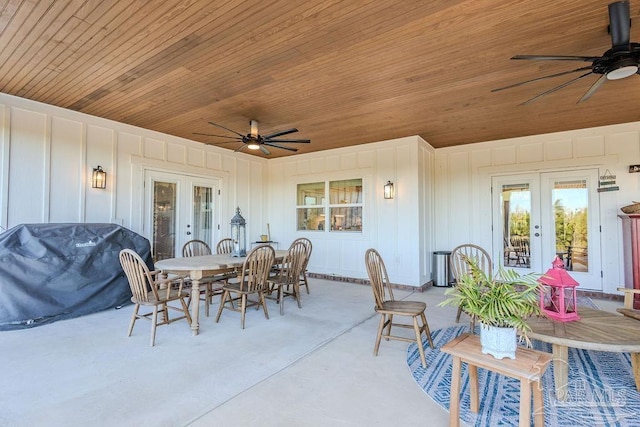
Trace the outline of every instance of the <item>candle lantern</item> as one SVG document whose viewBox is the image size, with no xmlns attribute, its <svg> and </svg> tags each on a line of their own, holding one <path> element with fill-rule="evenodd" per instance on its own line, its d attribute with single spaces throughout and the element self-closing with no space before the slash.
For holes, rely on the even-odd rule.
<svg viewBox="0 0 640 427">
<path fill-rule="evenodd" d="M 540 309 L 546 316 L 554 320 L 565 322 L 573 321 L 580 319 L 577 312 L 577 300 L 576 289 L 579 284 L 567 273 L 563 262 L 557 255 L 551 268 L 537 281 L 542 285 L 540 291 Z"/>
<path fill-rule="evenodd" d="M 230 224 L 231 228 L 231 237 L 233 241 L 233 250 L 230 256 L 237 257 L 246 257 L 246 221 L 241 215 L 239 207 L 237 207 L 235 216 L 231 220 Z"/>
</svg>

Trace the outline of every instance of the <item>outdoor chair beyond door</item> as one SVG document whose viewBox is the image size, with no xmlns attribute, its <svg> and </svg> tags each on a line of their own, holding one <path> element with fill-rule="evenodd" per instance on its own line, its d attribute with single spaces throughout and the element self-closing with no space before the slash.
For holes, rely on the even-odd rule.
<svg viewBox="0 0 640 427">
<path fill-rule="evenodd" d="M 478 245 L 470 244 L 464 244 L 454 248 L 451 254 L 450 263 L 451 271 L 455 281 L 457 283 L 464 274 L 470 273 L 470 267 L 468 263 L 468 260 L 475 262 L 479 269 L 486 273 L 489 278 L 492 274 L 492 262 L 490 256 L 487 251 Z M 464 307 L 460 306 L 459 305 L 456 317 L 456 323 L 458 323 Z M 472 318 L 470 327 L 473 334 L 475 324 L 475 319 Z"/>
<path fill-rule="evenodd" d="M 421 338 L 422 332 L 426 334 L 430 347 L 434 348 L 425 313 L 427 303 L 416 301 L 395 301 L 385 265 L 379 253 L 374 249 L 367 249 L 365 256 L 365 262 L 375 300 L 375 311 L 381 315 L 373 354 L 377 356 L 380 343 L 383 336 L 386 340 L 393 339 L 408 342 L 416 342 L 421 359 L 422 366 L 426 368 L 426 360 Z M 392 326 L 414 329 L 415 338 L 409 338 L 391 335 Z M 413 325 L 393 322 L 393 315 L 411 317 Z M 422 320 L 422 325 L 419 324 L 418 318 Z"/>
<path fill-rule="evenodd" d="M 298 238 L 290 247 L 276 275 L 268 279 L 269 287 L 268 294 L 275 290 L 277 292 L 276 299 L 280 306 L 280 314 L 284 315 L 284 297 L 292 297 L 296 299 L 299 308 L 301 308 L 300 295 L 300 290 L 301 276 L 307 257 L 307 245 Z"/>
<path fill-rule="evenodd" d="M 219 254 L 228 254 L 232 253 L 233 249 L 233 239 L 229 238 L 226 238 L 219 241 L 216 248 L 216 253 Z"/>
<path fill-rule="evenodd" d="M 191 319 L 185 299 L 190 294 L 183 290 L 184 278 L 160 279 L 161 271 L 150 271 L 146 264 L 137 253 L 129 249 L 122 249 L 119 255 L 121 265 L 127 277 L 132 293 L 131 300 L 135 305 L 127 336 L 131 336 L 136 320 L 144 318 L 152 321 L 150 346 L 154 346 L 157 326 L 167 324 L 183 319 L 187 319 L 187 325 L 191 325 Z M 180 311 L 183 315 L 171 320 L 169 316 L 169 309 Z M 140 305 L 153 307 L 153 311 L 145 314 L 139 314 Z M 181 307 L 175 307 L 168 304 L 179 300 Z M 162 316 L 158 317 L 158 311 L 162 311 Z"/>
<path fill-rule="evenodd" d="M 242 330 L 245 326 L 245 317 L 247 308 L 253 306 L 257 308 L 262 306 L 266 318 L 269 319 L 267 307 L 265 301 L 265 291 L 268 287 L 267 280 L 275 259 L 275 251 L 270 245 L 258 245 L 247 256 L 245 260 L 241 271 L 238 277 L 239 281 L 236 283 L 228 283 L 223 286 L 223 292 L 216 320 L 218 322 L 224 309 L 240 312 Z M 247 298 L 251 295 L 255 295 L 258 300 L 252 301 Z M 239 302 L 239 307 L 235 306 L 234 302 Z"/>
</svg>

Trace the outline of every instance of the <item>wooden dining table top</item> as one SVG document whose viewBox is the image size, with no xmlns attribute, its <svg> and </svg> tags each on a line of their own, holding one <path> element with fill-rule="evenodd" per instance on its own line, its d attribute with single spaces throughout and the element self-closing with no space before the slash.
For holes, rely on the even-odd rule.
<svg viewBox="0 0 640 427">
<path fill-rule="evenodd" d="M 161 260 L 154 263 L 155 268 L 160 270 L 177 271 L 199 271 L 204 270 L 209 271 L 222 270 L 232 268 L 241 267 L 247 257 L 234 257 L 229 254 L 213 254 L 211 255 L 205 255 L 189 257 L 180 257 Z M 275 262 L 281 261 L 288 252 L 285 250 L 275 250 Z"/>
</svg>

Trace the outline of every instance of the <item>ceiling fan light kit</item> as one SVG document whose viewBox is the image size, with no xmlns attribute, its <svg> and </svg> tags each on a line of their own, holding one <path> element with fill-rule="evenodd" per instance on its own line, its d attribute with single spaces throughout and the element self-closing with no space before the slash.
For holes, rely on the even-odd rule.
<svg viewBox="0 0 640 427">
<path fill-rule="evenodd" d="M 229 139 L 234 141 L 214 142 L 208 144 L 215 145 L 242 142 L 242 145 L 233 151 L 236 152 L 243 150 L 245 147 L 251 150 L 259 150 L 266 155 L 270 155 L 272 153 L 268 150 L 267 146 L 294 152 L 298 151 L 298 149 L 281 145 L 283 143 L 310 143 L 310 139 L 276 139 L 276 138 L 293 133 L 298 132 L 298 128 L 293 128 L 282 131 L 271 133 L 263 136 L 259 134 L 259 122 L 256 120 L 250 120 L 250 129 L 248 134 L 244 135 L 221 125 L 210 121 L 208 123 L 212 125 L 223 129 L 236 135 L 234 136 L 209 134 L 201 133 L 193 133 L 196 135 L 208 136 L 213 137 Z"/>
<path fill-rule="evenodd" d="M 609 30 L 611 35 L 612 47 L 599 57 L 587 56 L 543 55 L 516 55 L 510 59 L 534 60 L 579 61 L 592 63 L 591 65 L 564 72 L 544 76 L 499 88 L 493 89 L 492 92 L 499 91 L 546 79 L 578 72 L 587 71 L 581 75 L 537 95 L 519 105 L 524 105 L 563 88 L 585 77 L 592 75 L 601 75 L 580 99 L 578 103 L 588 100 L 606 80 L 620 80 L 639 73 L 640 65 L 640 44 L 630 42 L 630 28 L 631 24 L 629 2 L 625 0 L 612 3 L 608 5 L 609 17 Z"/>
</svg>

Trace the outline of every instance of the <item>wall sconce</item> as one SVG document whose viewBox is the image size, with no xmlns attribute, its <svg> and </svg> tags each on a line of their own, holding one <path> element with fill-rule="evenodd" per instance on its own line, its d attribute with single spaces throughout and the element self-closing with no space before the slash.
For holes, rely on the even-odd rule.
<svg viewBox="0 0 640 427">
<path fill-rule="evenodd" d="M 390 181 L 388 181 L 387 184 L 384 185 L 384 198 L 387 199 L 393 199 L 394 197 L 394 184 Z"/>
<path fill-rule="evenodd" d="M 97 166 L 97 167 L 93 169 L 91 182 L 92 188 L 106 189 L 106 179 L 107 173 L 103 170 L 101 166 Z"/>
</svg>

